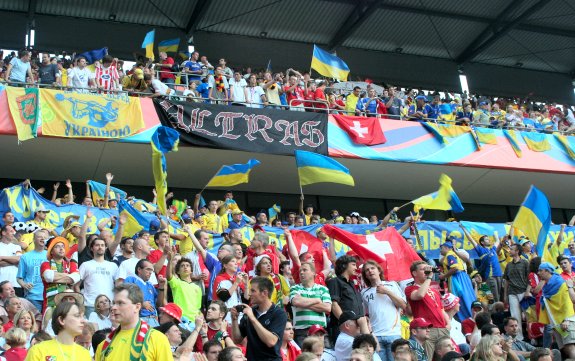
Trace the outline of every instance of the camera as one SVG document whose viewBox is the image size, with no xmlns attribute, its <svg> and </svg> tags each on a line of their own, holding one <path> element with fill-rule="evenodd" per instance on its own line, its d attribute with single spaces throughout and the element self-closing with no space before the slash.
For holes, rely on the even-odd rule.
<svg viewBox="0 0 575 361">
<path fill-rule="evenodd" d="M 234 307 L 238 313 L 242 313 L 246 306 L 239 304 L 241 305 L 238 305 L 234 306 Z"/>
</svg>

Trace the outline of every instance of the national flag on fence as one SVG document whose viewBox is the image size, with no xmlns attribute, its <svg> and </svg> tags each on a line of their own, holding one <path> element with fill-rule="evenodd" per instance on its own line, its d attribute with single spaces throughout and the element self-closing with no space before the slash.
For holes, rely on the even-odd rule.
<svg viewBox="0 0 575 361">
<path fill-rule="evenodd" d="M 421 259 L 417 254 L 407 243 L 394 227 L 389 227 L 382 231 L 367 235 L 359 235 L 344 231 L 332 225 L 324 225 L 323 228 L 324 233 L 329 236 L 348 246 L 364 260 L 373 260 L 381 265 L 384 271 L 385 279 L 395 281 L 402 281 L 412 278 L 409 268 L 413 262 Z"/>
<path fill-rule="evenodd" d="M 354 180 L 348 169 L 338 162 L 329 157 L 306 151 L 295 150 L 295 155 L 299 178 L 301 186 L 317 183 L 325 182 L 332 183 L 337 183 L 354 186 Z"/>
<path fill-rule="evenodd" d="M 451 178 L 444 174 L 442 174 L 439 179 L 440 187 L 438 191 L 418 198 L 410 202 L 414 205 L 414 209 L 417 213 L 421 209 L 447 210 L 451 210 L 455 213 L 460 213 L 464 211 L 464 209 L 457 195 L 451 186 L 452 182 Z"/>
<path fill-rule="evenodd" d="M 542 152 L 550 150 L 551 146 L 547 138 L 548 136 L 547 134 L 532 132 L 521 132 L 523 138 L 529 149 L 533 151 Z"/>
<path fill-rule="evenodd" d="M 337 79 L 341 81 L 346 81 L 349 74 L 350 70 L 346 63 L 341 59 L 336 56 L 329 53 L 319 48 L 318 46 L 314 45 L 313 55 L 312 57 L 311 68 L 315 70 L 320 74 L 327 77 Z"/>
<path fill-rule="evenodd" d="M 260 164 L 259 160 L 254 159 L 250 159 L 246 164 L 241 164 L 223 165 L 220 169 L 212 178 L 205 187 L 228 187 L 244 183 L 248 183 L 251 170 L 256 166 Z"/>
<path fill-rule="evenodd" d="M 478 141 L 483 144 L 497 144 L 497 138 L 494 130 L 489 128 L 475 127 L 474 129 L 477 136 Z"/>
<path fill-rule="evenodd" d="M 518 142 L 515 131 L 514 130 L 510 130 L 504 129 L 503 131 L 505 136 L 508 140 L 517 157 L 522 157 L 522 151 Z"/>
<path fill-rule="evenodd" d="M 547 198 L 544 193 L 532 185 L 515 218 L 513 223 L 513 227 L 522 231 L 532 242 L 536 244 L 537 254 L 543 257 L 548 232 L 551 225 L 551 209 Z"/>
<path fill-rule="evenodd" d="M 18 141 L 22 142 L 26 140 L 32 139 L 37 137 L 37 130 L 40 118 L 41 118 L 40 103 L 40 93 L 38 88 L 7 87 L 5 90 L 10 114 L 14 122 L 16 129 Z"/>
<path fill-rule="evenodd" d="M 382 144 L 386 142 L 385 136 L 381 128 L 381 125 L 378 118 L 372 117 L 351 116 L 334 114 L 333 117 L 336 121 L 341 129 L 343 129 L 349 136 L 352 141 L 357 144 L 372 145 Z"/>
<path fill-rule="evenodd" d="M 151 144 L 152 150 L 152 167 L 156 189 L 158 210 L 164 215 L 166 215 L 166 202 L 165 197 L 167 193 L 167 167 L 165 153 L 178 150 L 179 134 L 176 130 L 163 126 L 159 126 L 152 136 Z"/>
<path fill-rule="evenodd" d="M 575 160 L 575 142 L 571 142 L 571 141 L 573 137 L 567 137 L 567 136 L 556 133 L 554 133 L 554 135 L 557 141 L 562 144 L 567 154 L 571 159 Z"/>
</svg>

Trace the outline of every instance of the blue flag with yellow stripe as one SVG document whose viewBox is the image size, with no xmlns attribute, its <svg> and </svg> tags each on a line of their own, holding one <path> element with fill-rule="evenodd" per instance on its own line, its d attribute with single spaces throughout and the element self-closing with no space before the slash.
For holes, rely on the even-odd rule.
<svg viewBox="0 0 575 361">
<path fill-rule="evenodd" d="M 179 134 L 176 130 L 163 126 L 159 126 L 152 136 L 151 144 L 152 150 L 152 166 L 157 196 L 157 206 L 162 215 L 166 215 L 166 202 L 165 197 L 167 193 L 167 168 L 165 154 L 171 151 L 177 151 L 179 140 Z"/>
<path fill-rule="evenodd" d="M 256 166 L 260 164 L 259 160 L 254 159 L 250 159 L 246 164 L 223 165 L 220 169 L 212 178 L 205 187 L 227 187 L 236 185 L 244 183 L 248 183 L 251 170 Z"/>
<path fill-rule="evenodd" d="M 179 38 L 175 38 L 177 39 L 164 40 L 158 43 L 158 51 L 161 52 L 172 52 L 174 53 L 178 51 L 179 44 L 180 40 Z"/>
<path fill-rule="evenodd" d="M 295 155 L 299 178 L 301 186 L 322 182 L 337 183 L 353 186 L 355 185 L 354 180 L 348 169 L 338 162 L 329 157 L 306 151 L 296 150 Z"/>
<path fill-rule="evenodd" d="M 530 240 L 536 244 L 536 248 L 538 256 L 543 256 L 544 249 L 548 232 L 551 225 L 551 209 L 547 198 L 544 193 L 532 185 L 515 218 L 513 223 L 513 227 L 523 232 Z"/>
<path fill-rule="evenodd" d="M 410 202 L 414 205 L 414 209 L 417 213 L 421 209 L 447 210 L 451 210 L 455 213 L 460 213 L 464 211 L 464 209 L 457 195 L 451 186 L 452 182 L 451 178 L 443 173 L 439 179 L 440 187 L 438 191 L 418 198 Z"/>
<path fill-rule="evenodd" d="M 329 53 L 323 50 L 316 45 L 314 45 L 313 55 L 312 57 L 311 68 L 315 70 L 320 74 L 324 76 L 337 79 L 341 81 L 346 81 L 349 74 L 350 70 L 346 63 L 341 59 L 336 56 Z"/>
</svg>

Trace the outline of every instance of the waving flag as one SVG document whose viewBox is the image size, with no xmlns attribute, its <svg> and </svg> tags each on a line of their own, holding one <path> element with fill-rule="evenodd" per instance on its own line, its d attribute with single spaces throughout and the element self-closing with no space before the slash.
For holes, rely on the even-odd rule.
<svg viewBox="0 0 575 361">
<path fill-rule="evenodd" d="M 312 59 L 311 68 L 315 70 L 320 74 L 324 76 L 337 79 L 341 81 L 346 81 L 350 70 L 346 63 L 341 59 L 336 56 L 329 53 L 325 51 L 314 45 L 313 55 Z"/>
<path fill-rule="evenodd" d="M 270 208 L 268 210 L 270 222 L 273 222 L 277 217 L 280 212 L 281 214 L 281 208 L 279 205 L 275 204 Z"/>
<path fill-rule="evenodd" d="M 227 187 L 236 185 L 244 183 L 248 183 L 251 170 L 256 166 L 260 164 L 259 160 L 254 159 L 250 159 L 246 164 L 241 164 L 225 165 L 221 167 L 219 171 L 215 174 L 206 186 L 207 187 Z"/>
<path fill-rule="evenodd" d="M 178 50 L 180 39 L 178 38 L 174 39 L 166 40 L 159 42 L 158 47 L 158 51 L 161 52 L 172 52 L 174 53 L 178 51 Z"/>
<path fill-rule="evenodd" d="M 293 229 L 289 232 L 291 232 L 294 243 L 299 255 L 306 252 L 313 254 L 315 267 L 317 272 L 323 269 L 323 242 L 306 231 Z"/>
<path fill-rule="evenodd" d="M 573 304 L 570 299 L 567 284 L 559 274 L 553 274 L 550 280 L 542 287 L 541 308 L 539 316 L 539 322 L 556 326 L 560 325 L 564 320 L 575 315 Z"/>
<path fill-rule="evenodd" d="M 548 200 L 544 193 L 532 185 L 515 218 L 513 223 L 513 227 L 520 230 L 536 244 L 537 255 L 543 256 L 548 232 L 551 225 L 551 209 Z"/>
<path fill-rule="evenodd" d="M 175 207 L 177 211 L 176 215 L 177 217 L 181 217 L 181 216 L 186 209 L 187 206 L 185 202 L 183 201 L 178 200 L 174 199 L 173 201 L 172 199 L 172 206 L 174 206 Z"/>
<path fill-rule="evenodd" d="M 464 209 L 457 195 L 451 186 L 452 182 L 451 178 L 444 174 L 442 174 L 439 179 L 440 187 L 438 191 L 418 198 L 410 202 L 414 205 L 414 209 L 417 213 L 421 209 L 451 210 L 455 213 L 460 213 L 464 211 Z"/>
<path fill-rule="evenodd" d="M 372 145 L 376 145 L 385 143 L 386 139 L 383 132 L 378 118 L 370 117 L 351 116 L 334 114 L 333 116 L 340 128 L 346 131 L 352 141 L 357 144 Z"/>
<path fill-rule="evenodd" d="M 547 134 L 532 132 L 521 132 L 523 138 L 529 149 L 533 151 L 542 152 L 550 150 L 551 146 L 547 138 L 548 136 Z"/>
<path fill-rule="evenodd" d="M 78 54 L 77 54 L 75 58 L 84 57 L 86 60 L 87 64 L 92 64 L 96 61 L 98 61 L 108 54 L 108 49 L 109 48 L 105 47 L 104 48 L 98 49 L 93 50 Z"/>
<path fill-rule="evenodd" d="M 172 151 L 177 151 L 179 140 L 179 134 L 176 130 L 163 126 L 159 126 L 152 136 L 151 144 L 152 148 L 152 166 L 157 196 L 157 206 L 162 215 L 166 215 L 166 202 L 165 197 L 167 193 L 167 166 L 165 157 L 165 153 Z"/>
<path fill-rule="evenodd" d="M 92 180 L 88 180 L 88 184 L 90 188 L 92 199 L 95 205 L 98 205 L 100 200 L 104 201 L 105 195 L 105 191 L 106 185 Z M 115 199 L 117 200 L 124 199 L 128 196 L 126 192 L 116 187 L 110 186 L 110 190 L 109 199 Z"/>
<path fill-rule="evenodd" d="M 324 225 L 323 230 L 328 236 L 333 238 L 348 246 L 354 251 L 364 260 L 373 260 L 381 265 L 384 271 L 384 275 L 387 280 L 400 281 L 412 278 L 411 274 L 409 270 L 412 263 L 421 259 L 416 252 L 411 248 L 395 228 L 389 227 L 382 231 L 367 235 L 360 235 L 347 232 L 340 229 L 332 225 Z"/>
<path fill-rule="evenodd" d="M 349 170 L 338 162 L 329 157 L 306 151 L 295 150 L 295 155 L 299 178 L 301 186 L 311 184 L 324 182 L 333 183 L 337 183 L 354 186 L 354 180 L 349 171 Z"/>
<path fill-rule="evenodd" d="M 126 218 L 126 222 L 123 233 L 122 237 L 131 237 L 138 233 L 144 229 L 143 224 L 149 224 L 150 220 L 147 219 L 139 212 L 126 201 L 127 200 L 121 199 L 118 204 L 118 210 L 120 215 L 124 215 Z"/>
<path fill-rule="evenodd" d="M 148 32 L 145 37 L 141 47 L 146 49 L 146 57 L 153 60 L 154 58 L 153 46 L 154 44 L 155 30 L 151 30 L 153 31 Z"/>
</svg>

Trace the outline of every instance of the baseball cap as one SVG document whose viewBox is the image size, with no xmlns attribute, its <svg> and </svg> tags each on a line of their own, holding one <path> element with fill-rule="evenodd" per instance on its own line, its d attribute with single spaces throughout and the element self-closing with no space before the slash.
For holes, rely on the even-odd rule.
<svg viewBox="0 0 575 361">
<path fill-rule="evenodd" d="M 314 335 L 318 333 L 328 334 L 327 333 L 327 332 L 324 327 L 323 327 L 319 325 L 315 324 L 316 325 L 312 325 L 308 330 L 308 336 Z"/>
<path fill-rule="evenodd" d="M 523 236 L 519 239 L 518 243 L 522 246 L 528 242 L 530 242 L 530 240 L 526 237 Z"/>
<path fill-rule="evenodd" d="M 241 214 L 243 214 L 243 211 L 242 211 L 238 209 L 232 211 L 232 215 Z"/>
<path fill-rule="evenodd" d="M 449 240 L 445 241 L 445 242 L 441 244 L 441 246 L 445 246 L 449 248 L 453 248 L 453 243 Z"/>
<path fill-rule="evenodd" d="M 424 95 L 419 95 L 414 99 L 418 100 L 422 100 L 427 101 L 427 97 Z"/>
<path fill-rule="evenodd" d="M 488 104 L 488 102 L 484 101 L 483 101 L 478 104 L 481 106 L 483 106 Z"/>
<path fill-rule="evenodd" d="M 441 361 L 450 361 L 454 359 L 462 358 L 466 358 L 463 355 L 455 351 L 451 351 L 447 353 L 441 358 Z"/>
<path fill-rule="evenodd" d="M 149 227 L 150 234 L 154 234 L 158 232 L 161 226 L 160 220 L 156 218 L 151 221 Z"/>
<path fill-rule="evenodd" d="M 475 300 L 477 301 L 472 302 L 471 307 L 471 309 L 478 308 L 484 309 L 483 308 L 483 306 L 482 302 Z"/>
<path fill-rule="evenodd" d="M 546 270 L 552 273 L 555 272 L 555 266 L 548 262 L 544 262 L 540 264 L 539 269 L 540 270 Z"/>
<path fill-rule="evenodd" d="M 350 320 L 356 320 L 360 318 L 360 316 L 354 312 L 352 311 L 343 311 L 339 318 L 339 326 Z"/>
<path fill-rule="evenodd" d="M 410 329 L 421 328 L 430 328 L 432 327 L 432 323 L 423 318 L 416 318 L 412 320 L 410 324 Z"/>
<path fill-rule="evenodd" d="M 161 311 L 173 317 L 179 322 L 181 322 L 183 312 L 181 308 L 177 305 L 173 303 L 168 303 L 158 309 Z"/>
<path fill-rule="evenodd" d="M 144 78 L 144 73 L 142 69 L 136 68 L 133 73 L 136 78 L 140 80 Z"/>
</svg>

